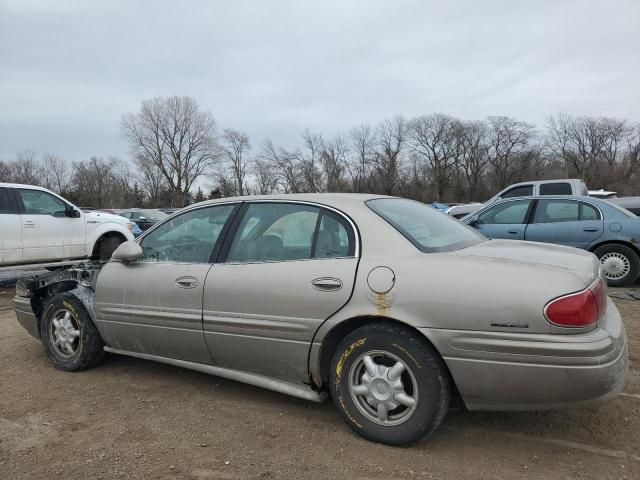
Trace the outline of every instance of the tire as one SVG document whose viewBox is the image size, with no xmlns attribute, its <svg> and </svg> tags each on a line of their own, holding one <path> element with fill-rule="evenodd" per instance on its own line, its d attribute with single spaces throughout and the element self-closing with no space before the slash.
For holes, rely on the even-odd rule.
<svg viewBox="0 0 640 480">
<path fill-rule="evenodd" d="M 600 261 L 609 286 L 618 287 L 624 287 L 632 284 L 638 277 L 640 273 L 640 259 L 638 255 L 632 248 L 619 244 L 605 244 L 595 249 L 594 253 Z"/>
<path fill-rule="evenodd" d="M 111 257 L 113 253 L 121 243 L 125 242 L 121 237 L 114 235 L 110 235 L 100 239 L 97 248 L 97 259 L 104 262 L 108 261 Z"/>
<path fill-rule="evenodd" d="M 66 371 L 79 371 L 94 367 L 100 363 L 104 357 L 104 344 L 89 314 L 83 304 L 74 295 L 67 293 L 60 293 L 47 302 L 44 308 L 40 328 L 40 336 L 46 352 L 55 368 Z M 59 327 L 54 324 L 57 320 Z M 60 339 L 62 343 L 55 341 Z"/>
<path fill-rule="evenodd" d="M 381 323 L 375 323 L 361 327 L 345 337 L 336 350 L 331 363 L 330 388 L 333 400 L 346 422 L 356 433 L 369 440 L 396 446 L 412 444 L 425 438 L 435 431 L 445 417 L 450 402 L 451 390 L 448 371 L 438 353 L 416 332 L 400 325 Z M 371 363 L 366 360 L 367 355 L 376 365 L 377 376 L 369 375 Z M 400 362 L 405 369 L 400 376 L 390 368 Z M 380 415 L 378 408 L 380 403 L 387 406 Z M 412 407 L 406 397 L 410 397 L 415 402 Z M 405 393 L 404 402 L 396 401 Z M 384 421 L 384 410 L 388 412 Z"/>
</svg>

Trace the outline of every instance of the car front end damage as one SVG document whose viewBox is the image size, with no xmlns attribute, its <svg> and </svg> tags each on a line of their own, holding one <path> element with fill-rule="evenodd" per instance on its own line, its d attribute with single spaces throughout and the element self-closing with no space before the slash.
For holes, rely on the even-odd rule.
<svg viewBox="0 0 640 480">
<path fill-rule="evenodd" d="M 44 306 L 49 298 L 66 291 L 78 298 L 84 305 L 91 316 L 95 319 L 95 286 L 98 274 L 102 266 L 101 262 L 89 262 L 66 269 L 58 270 L 19 279 L 16 284 L 16 294 L 13 300 L 14 307 L 18 323 L 33 337 L 40 339 L 40 321 Z"/>
</svg>

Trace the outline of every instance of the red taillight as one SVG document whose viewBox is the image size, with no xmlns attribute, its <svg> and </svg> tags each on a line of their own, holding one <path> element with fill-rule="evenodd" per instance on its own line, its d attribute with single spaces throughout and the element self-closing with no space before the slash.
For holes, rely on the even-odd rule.
<svg viewBox="0 0 640 480">
<path fill-rule="evenodd" d="M 563 327 L 585 327 L 596 323 L 605 314 L 607 301 L 606 288 L 600 278 L 587 289 L 580 292 L 565 296 L 552 301 L 545 307 L 545 315 L 550 323 Z"/>
</svg>

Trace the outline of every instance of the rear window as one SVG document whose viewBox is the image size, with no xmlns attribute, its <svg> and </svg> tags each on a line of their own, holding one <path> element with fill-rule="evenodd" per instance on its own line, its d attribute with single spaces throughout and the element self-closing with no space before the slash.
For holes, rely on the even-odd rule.
<svg viewBox="0 0 640 480">
<path fill-rule="evenodd" d="M 423 203 L 405 199 L 386 198 L 366 201 L 367 206 L 394 227 L 420 250 L 428 253 L 452 251 L 457 250 L 485 241 L 486 238 L 473 229 Z"/>
<path fill-rule="evenodd" d="M 8 189 L 0 188 L 0 214 L 13 214 L 17 213 L 11 193 Z"/>
<path fill-rule="evenodd" d="M 516 197 L 533 196 L 533 187 L 534 186 L 530 185 L 515 187 L 509 190 L 502 195 L 501 198 L 511 198 Z"/>
<path fill-rule="evenodd" d="M 540 195 L 572 195 L 572 189 L 570 183 L 561 182 L 556 183 L 546 183 L 540 185 Z"/>
</svg>

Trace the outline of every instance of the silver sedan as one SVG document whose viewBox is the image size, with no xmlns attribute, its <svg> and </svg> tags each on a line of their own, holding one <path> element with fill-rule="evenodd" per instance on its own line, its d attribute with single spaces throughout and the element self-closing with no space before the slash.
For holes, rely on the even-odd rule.
<svg viewBox="0 0 640 480">
<path fill-rule="evenodd" d="M 470 410 L 523 410 L 581 406 L 610 399 L 623 389 L 627 367 L 627 341 L 620 315 L 607 295 L 595 255 L 569 247 L 514 241 L 488 240 L 472 229 L 423 204 L 401 198 L 350 194 L 312 194 L 230 198 L 195 204 L 151 228 L 135 242 L 122 243 L 108 264 L 50 273 L 18 284 L 15 305 L 19 322 L 42 342 L 54 366 L 74 372 L 99 364 L 105 351 L 161 362 L 229 378 L 319 402 L 329 393 L 348 425 L 364 438 L 393 445 L 410 444 L 430 435 L 444 419 L 454 391 Z"/>
</svg>

